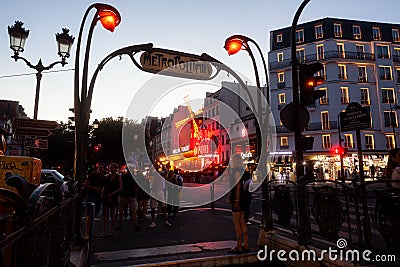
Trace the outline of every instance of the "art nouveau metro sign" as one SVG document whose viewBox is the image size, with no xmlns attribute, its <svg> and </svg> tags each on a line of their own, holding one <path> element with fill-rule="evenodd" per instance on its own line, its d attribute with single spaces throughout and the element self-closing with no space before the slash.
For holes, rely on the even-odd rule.
<svg viewBox="0 0 400 267">
<path fill-rule="evenodd" d="M 201 80 L 209 80 L 213 72 L 212 65 L 208 62 L 204 61 L 200 56 L 176 51 L 158 48 L 153 48 L 149 51 L 146 51 L 141 55 L 140 60 L 142 70 L 153 73 L 161 74 L 171 76 L 186 78 Z"/>
</svg>

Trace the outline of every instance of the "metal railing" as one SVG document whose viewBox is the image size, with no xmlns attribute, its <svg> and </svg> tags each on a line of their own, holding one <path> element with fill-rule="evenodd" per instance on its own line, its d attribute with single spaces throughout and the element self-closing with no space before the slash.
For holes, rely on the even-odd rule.
<svg viewBox="0 0 400 267">
<path fill-rule="evenodd" d="M 300 244 L 313 244 L 321 248 L 336 247 L 336 242 L 340 239 L 344 239 L 347 243 L 346 249 L 371 250 L 375 255 L 380 253 L 400 257 L 400 232 L 398 216 L 400 212 L 400 187 L 400 181 L 377 180 L 360 184 L 357 180 L 358 176 L 354 176 L 353 180 L 342 181 L 336 180 L 318 180 L 313 177 L 306 178 L 302 184 L 287 180 L 274 180 L 268 181 L 267 186 L 269 202 L 273 211 L 272 218 L 275 227 L 288 230 L 294 234 Z M 305 231 L 311 240 L 300 240 L 300 231 Z M 302 214 L 307 218 L 299 218 L 299 209 L 305 209 Z"/>
<path fill-rule="evenodd" d="M 357 52 L 330 50 L 332 51 L 327 51 L 323 53 L 323 58 L 322 58 L 316 54 L 307 55 L 304 59 L 298 60 L 302 63 L 306 63 L 313 62 L 321 60 L 338 59 L 342 59 L 361 60 L 371 61 L 375 60 L 375 55 L 372 53 L 367 53 Z M 269 67 L 272 70 L 283 68 L 291 66 L 290 60 L 283 60 L 285 61 L 277 62 L 279 61 L 274 62 L 270 62 Z M 400 58 L 395 56 L 393 57 L 394 61 L 400 62 Z"/>
<path fill-rule="evenodd" d="M 74 228 L 77 222 L 75 212 L 77 206 L 80 199 L 79 194 L 76 189 L 76 185 L 69 183 L 64 183 L 64 187 L 59 187 L 54 184 L 48 183 L 36 187 L 28 199 L 22 197 L 13 191 L 6 189 L 0 189 L 0 203 L 2 215 L 0 225 L 0 266 L 8 266 L 12 267 L 25 266 L 41 267 L 54 266 L 67 266 L 69 262 L 71 248 L 74 240 Z M 68 192 L 66 188 L 70 189 Z"/>
</svg>

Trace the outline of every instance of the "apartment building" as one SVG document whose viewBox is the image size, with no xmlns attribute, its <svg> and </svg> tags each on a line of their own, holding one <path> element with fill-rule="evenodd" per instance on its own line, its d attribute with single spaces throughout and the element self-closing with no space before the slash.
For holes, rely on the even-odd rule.
<svg viewBox="0 0 400 267">
<path fill-rule="evenodd" d="M 325 97 L 315 101 L 314 105 L 308 107 L 310 121 L 302 135 L 314 137 L 313 149 L 305 152 L 304 159 L 314 164 L 315 168 L 322 167 L 326 176 L 337 178 L 337 172 L 340 168 L 338 157 L 332 153 L 332 148 L 339 146 L 339 142 L 349 150 L 344 159 L 344 167 L 350 170 L 357 168 L 358 162 L 356 151 L 356 139 L 355 132 L 344 132 L 339 135 L 338 128 L 338 114 L 343 111 L 349 103 L 354 102 L 370 107 L 372 127 L 361 131 L 361 139 L 365 170 L 371 165 L 384 167 L 386 152 L 400 142 L 398 135 L 398 114 L 397 109 L 400 84 L 400 24 L 394 24 L 333 18 L 324 18 L 298 25 L 296 32 L 296 54 L 300 63 L 310 63 L 319 62 L 323 64 L 323 69 L 317 74 L 325 78 L 325 82 L 316 88 L 326 92 Z M 291 27 L 270 31 L 270 40 L 269 64 L 271 97 L 271 105 L 276 122 L 277 142 L 277 154 L 290 155 L 294 152 L 294 134 L 281 125 L 279 118 L 280 111 L 284 106 L 292 101 L 291 64 L 291 50 L 290 43 Z"/>
</svg>

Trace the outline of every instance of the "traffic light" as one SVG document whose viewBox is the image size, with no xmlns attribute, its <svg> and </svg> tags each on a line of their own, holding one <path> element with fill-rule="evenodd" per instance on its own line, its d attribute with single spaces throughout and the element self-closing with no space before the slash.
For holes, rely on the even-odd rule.
<svg viewBox="0 0 400 267">
<path fill-rule="evenodd" d="M 347 149 L 343 147 L 339 146 L 335 147 L 334 147 L 332 151 L 333 154 L 338 155 L 343 155 L 347 153 Z"/>
<path fill-rule="evenodd" d="M 314 90 L 314 87 L 323 83 L 324 82 L 324 78 L 320 76 L 315 76 L 313 75 L 323 69 L 323 65 L 319 62 L 311 64 L 299 64 L 299 74 L 300 96 L 300 102 L 306 106 L 309 106 L 314 104 L 316 100 L 320 98 L 325 96 L 325 91 L 319 90 Z"/>
</svg>

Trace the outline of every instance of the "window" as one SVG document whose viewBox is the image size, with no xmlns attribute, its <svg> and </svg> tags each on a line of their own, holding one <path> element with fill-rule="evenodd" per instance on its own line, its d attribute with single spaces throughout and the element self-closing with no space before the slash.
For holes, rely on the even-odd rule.
<svg viewBox="0 0 400 267">
<path fill-rule="evenodd" d="M 300 63 L 304 63 L 305 61 L 305 51 L 303 47 L 302 49 L 300 49 L 296 50 L 296 55 L 299 62 Z"/>
<path fill-rule="evenodd" d="M 342 37 L 342 25 L 338 23 L 334 23 L 334 36 L 337 37 Z"/>
<path fill-rule="evenodd" d="M 392 80 L 392 73 L 391 66 L 379 66 L 379 78 L 382 80 Z"/>
<path fill-rule="evenodd" d="M 325 93 L 325 95 L 324 96 L 320 98 L 319 102 L 321 103 L 319 104 L 329 104 L 329 102 L 327 88 L 321 88 L 318 90 L 326 92 Z"/>
<path fill-rule="evenodd" d="M 358 66 L 358 80 L 361 82 L 367 82 L 367 75 L 366 66 Z"/>
<path fill-rule="evenodd" d="M 386 104 L 394 103 L 394 89 L 392 88 L 382 88 L 382 103 L 388 103 Z"/>
<path fill-rule="evenodd" d="M 323 31 L 322 24 L 318 25 L 316 25 L 315 28 L 315 35 L 316 39 L 320 39 L 323 38 Z"/>
<path fill-rule="evenodd" d="M 396 69 L 397 83 L 400 83 L 400 68 L 398 68 Z"/>
<path fill-rule="evenodd" d="M 361 39 L 361 27 L 356 25 L 353 25 L 353 35 L 354 39 Z"/>
<path fill-rule="evenodd" d="M 346 65 L 342 64 L 338 64 L 338 78 L 343 80 L 347 80 L 347 78 Z"/>
<path fill-rule="evenodd" d="M 301 30 L 297 30 L 296 33 L 296 43 L 300 43 L 304 42 L 304 29 L 299 29 Z"/>
<path fill-rule="evenodd" d="M 324 111 L 322 112 L 321 113 L 321 122 L 322 130 L 329 130 L 330 128 L 329 118 L 329 114 L 328 111 Z"/>
<path fill-rule="evenodd" d="M 394 135 L 386 135 L 386 147 L 387 149 L 391 149 L 395 148 Z"/>
<path fill-rule="evenodd" d="M 338 57 L 343 58 L 345 58 L 345 54 L 344 45 L 343 43 L 337 43 L 337 45 Z"/>
<path fill-rule="evenodd" d="M 384 126 L 387 127 L 397 127 L 398 124 L 397 119 L 396 112 L 394 111 L 384 111 Z"/>
<path fill-rule="evenodd" d="M 350 103 L 349 96 L 348 87 L 342 87 L 340 88 L 341 92 L 341 102 L 342 104 L 346 104 Z"/>
<path fill-rule="evenodd" d="M 326 79 L 325 75 L 326 71 L 326 69 L 325 71 L 326 66 L 327 65 L 323 64 L 323 68 L 319 71 L 317 72 L 316 76 L 319 76 L 324 78 L 325 79 Z"/>
<path fill-rule="evenodd" d="M 385 45 L 377 45 L 377 57 L 380 58 L 385 59 L 386 57 L 386 59 L 390 58 L 389 51 L 389 46 Z"/>
<path fill-rule="evenodd" d="M 278 63 L 279 62 L 283 62 L 284 58 L 283 56 L 283 52 L 281 52 L 277 54 Z"/>
<path fill-rule="evenodd" d="M 278 81 L 279 83 L 284 82 L 284 72 L 279 72 L 278 75 Z"/>
<path fill-rule="evenodd" d="M 325 45 L 321 44 L 316 46 L 317 52 L 317 60 L 321 60 L 324 59 L 324 46 Z"/>
<path fill-rule="evenodd" d="M 289 147 L 288 141 L 288 137 L 280 137 L 280 146 L 281 148 L 283 147 L 287 147 L 285 148 Z"/>
<path fill-rule="evenodd" d="M 221 135 L 221 144 L 224 145 L 225 145 L 225 136 L 223 135 Z"/>
<path fill-rule="evenodd" d="M 345 141 L 344 146 L 346 148 L 354 148 L 353 135 L 351 134 L 344 134 L 344 143 Z"/>
<path fill-rule="evenodd" d="M 228 133 L 226 136 L 226 144 L 228 145 L 230 143 L 230 139 Z M 228 157 L 228 156 L 227 155 L 227 157 Z"/>
<path fill-rule="evenodd" d="M 216 115 L 220 114 L 219 113 L 219 106 L 216 106 Z"/>
<path fill-rule="evenodd" d="M 365 143 L 366 149 L 374 149 L 374 136 L 370 134 L 366 134 L 365 137 Z"/>
<path fill-rule="evenodd" d="M 393 60 L 397 62 L 400 62 L 400 48 L 394 48 L 393 55 Z"/>
<path fill-rule="evenodd" d="M 368 88 L 360 88 L 361 96 L 361 104 L 366 105 L 370 105 L 369 90 Z"/>
<path fill-rule="evenodd" d="M 374 27 L 372 28 L 373 38 L 375 40 L 381 40 L 381 35 L 380 28 L 378 27 Z"/>
<path fill-rule="evenodd" d="M 227 150 L 226 153 L 226 161 L 229 161 L 230 157 L 229 159 L 229 150 Z"/>
<path fill-rule="evenodd" d="M 365 59 L 365 54 L 364 45 L 358 45 L 357 43 L 356 47 L 357 59 Z"/>
<path fill-rule="evenodd" d="M 393 42 L 399 42 L 400 40 L 399 30 L 397 29 L 392 29 L 392 34 Z"/>
<path fill-rule="evenodd" d="M 330 134 L 329 136 L 329 134 L 327 135 L 322 135 L 322 148 L 326 149 L 329 148 L 327 149 L 331 148 Z"/>
<path fill-rule="evenodd" d="M 277 34 L 277 36 L 275 37 L 277 37 L 276 41 L 279 43 L 282 42 L 282 34 Z"/>
<path fill-rule="evenodd" d="M 282 93 L 278 95 L 279 104 L 285 104 L 286 102 L 286 94 L 284 93 Z"/>
</svg>

